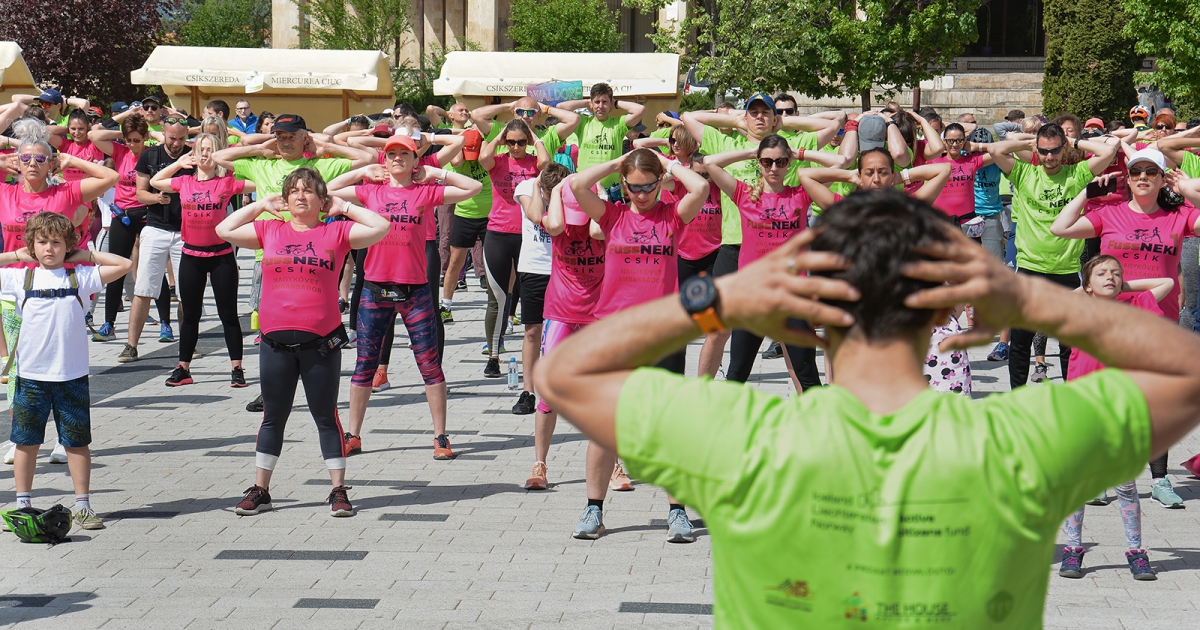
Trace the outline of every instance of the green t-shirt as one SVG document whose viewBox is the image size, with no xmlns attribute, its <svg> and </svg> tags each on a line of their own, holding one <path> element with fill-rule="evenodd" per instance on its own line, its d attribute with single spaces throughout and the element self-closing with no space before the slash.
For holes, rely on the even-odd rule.
<svg viewBox="0 0 1200 630">
<path fill-rule="evenodd" d="M 656 130 L 648 135 L 650 138 L 663 139 L 669 139 L 673 127 L 664 127 L 666 128 Z M 674 155 L 669 145 L 665 146 L 656 147 L 657 150 L 664 154 L 669 156 Z"/>
<path fill-rule="evenodd" d="M 235 179 L 252 181 L 255 185 L 256 194 L 259 199 L 267 195 L 281 194 L 284 179 L 293 171 L 301 167 L 307 166 L 318 171 L 327 184 L 333 179 L 352 170 L 352 161 L 344 158 L 315 158 L 290 161 L 281 159 L 270 159 L 258 157 L 247 157 L 233 160 Z M 274 215 L 264 212 L 256 220 L 275 219 Z M 256 261 L 262 261 L 262 250 L 256 250 Z M 290 213 L 282 212 L 284 219 L 290 219 Z"/>
<path fill-rule="evenodd" d="M 1099 491 L 1138 476 L 1150 454 L 1151 429 L 1146 400 L 1134 382 L 1119 370 L 1104 370 L 1074 381 L 990 396 L 979 400 L 927 390 L 891 416 L 872 414 L 848 391 L 837 386 L 817 388 L 790 400 L 737 384 L 678 376 L 647 367 L 632 374 L 621 390 L 616 417 L 617 448 L 631 476 L 660 487 L 701 514 L 712 539 L 714 628 L 926 628 L 1040 629 L 1057 531 L 1066 517 Z"/>
<path fill-rule="evenodd" d="M 1079 272 L 1081 268 L 1079 259 L 1085 244 L 1081 239 L 1063 239 L 1052 234 L 1050 228 L 1059 213 L 1094 177 L 1086 162 L 1064 166 L 1054 175 L 1047 175 L 1044 168 L 1016 160 L 1008 178 L 1014 188 L 1014 218 L 1019 215 L 1020 227 L 1016 234 L 1017 268 L 1048 274 L 1070 274 Z"/>
<path fill-rule="evenodd" d="M 1200 157 L 1188 150 L 1182 150 L 1182 161 L 1179 167 L 1189 178 L 1195 178 L 1200 177 Z"/>
<path fill-rule="evenodd" d="M 492 188 L 489 173 L 479 165 L 478 160 L 464 160 L 460 166 L 447 165 L 445 170 L 468 176 L 482 184 L 482 191 L 473 197 L 455 204 L 454 214 L 460 217 L 474 219 L 482 219 L 488 217 L 493 203 Z"/>
<path fill-rule="evenodd" d="M 781 130 L 778 134 L 786 140 L 794 151 L 802 148 L 806 151 L 818 151 L 818 136 L 816 132 L 795 132 L 787 130 Z M 784 184 L 791 187 L 799 186 L 798 172 L 799 168 L 810 168 L 818 165 L 809 160 L 793 162 L 790 166 Z"/>
<path fill-rule="evenodd" d="M 613 160 L 621 156 L 623 151 L 623 142 L 629 129 L 625 123 L 625 114 L 613 114 L 602 122 L 593 116 L 583 116 L 575 132 L 579 140 L 579 148 L 577 170 L 582 171 L 587 168 Z M 619 174 L 613 173 L 600 181 L 601 187 L 607 187 L 619 182 Z"/>
<path fill-rule="evenodd" d="M 833 182 L 828 184 L 829 189 L 834 193 L 844 197 L 855 191 L 855 186 L 847 182 Z M 832 144 L 827 144 L 818 151 L 829 153 L 840 153 L 840 146 L 835 146 Z M 820 214 L 824 210 L 814 203 L 812 207 L 814 214 Z M 853 170 L 857 169 L 857 157 L 854 162 L 847 166 L 845 170 Z M 800 185 L 798 183 L 793 185 Z"/>
</svg>

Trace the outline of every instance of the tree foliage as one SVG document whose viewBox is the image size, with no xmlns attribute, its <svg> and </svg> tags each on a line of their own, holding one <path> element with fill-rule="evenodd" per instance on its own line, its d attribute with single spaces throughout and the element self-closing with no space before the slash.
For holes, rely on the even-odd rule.
<svg viewBox="0 0 1200 630">
<path fill-rule="evenodd" d="M 304 17 L 299 28 L 302 44 L 313 48 L 343 50 L 364 50 L 397 51 L 410 30 L 410 20 L 411 0 L 293 0 L 301 7 Z"/>
<path fill-rule="evenodd" d="M 937 66 L 946 64 L 978 37 L 975 16 L 980 0 L 918 0 L 914 2 L 889 2 L 879 0 L 699 0 L 688 4 L 688 12 L 677 31 L 664 29 L 651 37 L 659 49 L 683 52 L 686 63 L 698 65 L 702 77 L 710 79 L 719 94 L 732 85 L 751 91 L 789 89 L 815 97 L 852 95 L 879 85 L 889 92 L 941 74 Z M 626 4 L 649 12 L 665 7 L 665 0 L 625 0 Z"/>
<path fill-rule="evenodd" d="M 456 50 L 480 50 L 479 45 L 461 38 L 453 48 L 445 48 L 433 43 L 425 56 L 421 67 L 413 67 L 407 60 L 399 67 L 393 69 L 393 81 L 395 88 L 397 101 L 411 104 L 420 112 L 424 112 L 426 107 L 431 104 L 447 109 L 454 103 L 454 96 L 435 96 L 433 89 L 433 82 L 438 76 L 449 52 Z"/>
<path fill-rule="evenodd" d="M 86 96 L 97 102 L 132 100 L 147 88 L 130 85 L 130 72 L 140 67 L 158 42 L 161 19 L 154 7 L 122 0 L 90 0 L 87 4 L 65 3 L 54 0 L 0 1 L 0 39 L 18 42 L 35 81 L 46 87 L 55 87 L 67 95 Z"/>
<path fill-rule="evenodd" d="M 512 16 L 509 36 L 514 40 L 514 50 L 528 52 L 598 52 L 603 53 L 618 52 L 622 49 L 623 38 L 618 29 L 619 17 L 617 12 L 609 9 L 605 0 L 514 0 L 511 8 Z"/>
<path fill-rule="evenodd" d="M 1133 79 L 1141 61 L 1134 48 L 1134 40 L 1123 33 L 1126 19 L 1120 5 L 1104 0 L 1047 0 L 1044 5 L 1044 23 L 1047 36 L 1045 70 L 1043 82 L 1043 109 L 1048 112 L 1069 111 L 1083 117 L 1097 116 L 1106 119 L 1123 119 L 1132 103 L 1138 102 Z"/>
<path fill-rule="evenodd" d="M 1151 80 L 1164 92 L 1172 97 L 1178 106 L 1181 102 L 1200 103 L 1200 0 L 1162 0 L 1151 3 L 1137 3 L 1130 0 L 1121 0 L 1127 19 L 1123 32 L 1135 40 L 1135 51 L 1142 55 L 1156 57 L 1157 68 L 1152 77 L 1140 77 Z"/>
<path fill-rule="evenodd" d="M 272 16 L 270 0 L 185 0 L 177 5 L 164 20 L 164 42 L 189 46 L 259 48 L 267 47 L 271 36 Z"/>
</svg>

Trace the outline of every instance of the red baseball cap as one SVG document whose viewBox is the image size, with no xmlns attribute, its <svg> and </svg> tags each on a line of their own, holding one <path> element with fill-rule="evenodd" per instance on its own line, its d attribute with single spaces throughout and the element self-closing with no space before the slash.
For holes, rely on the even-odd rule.
<svg viewBox="0 0 1200 630">
<path fill-rule="evenodd" d="M 482 134 L 476 128 L 472 128 L 467 130 L 462 134 L 465 142 L 462 152 L 465 160 L 478 160 L 483 140 Z"/>
<path fill-rule="evenodd" d="M 372 130 L 372 135 L 376 137 L 382 137 L 386 138 L 391 136 L 393 133 L 393 129 L 388 125 L 384 123 L 375 125 L 375 126 Z"/>
<path fill-rule="evenodd" d="M 417 147 L 414 140 L 410 137 L 402 135 L 395 135 L 390 137 L 384 146 L 383 150 L 385 154 L 394 150 L 399 150 L 411 152 L 415 155 L 417 152 Z"/>
<path fill-rule="evenodd" d="M 1102 129 L 1106 126 L 1103 120 L 1099 118 L 1094 117 L 1089 119 L 1084 123 L 1084 128 L 1091 128 L 1093 127 Z"/>
</svg>

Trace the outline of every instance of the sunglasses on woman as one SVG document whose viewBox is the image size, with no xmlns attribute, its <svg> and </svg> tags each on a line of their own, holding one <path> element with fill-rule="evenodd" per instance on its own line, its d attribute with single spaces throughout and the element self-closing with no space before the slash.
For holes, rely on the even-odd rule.
<svg viewBox="0 0 1200 630">
<path fill-rule="evenodd" d="M 789 157 L 774 158 L 776 159 L 768 158 L 759 158 L 758 161 L 761 166 L 765 169 L 774 166 L 778 168 L 785 168 L 790 164 L 791 158 Z"/>
<path fill-rule="evenodd" d="M 1149 178 L 1157 177 L 1163 173 L 1157 168 L 1150 167 L 1145 169 L 1137 168 L 1130 168 L 1128 172 L 1131 178 L 1137 178 L 1144 174 Z"/>
<path fill-rule="evenodd" d="M 1159 124 L 1154 128 L 1157 130 L 1172 130 L 1173 128 L 1172 126 L 1165 124 Z"/>
<path fill-rule="evenodd" d="M 40 165 L 45 164 L 48 160 L 50 156 L 39 154 L 20 154 L 18 159 L 22 162 L 27 164 L 33 161 Z"/>
<path fill-rule="evenodd" d="M 528 145 L 528 140 L 524 139 L 520 139 L 514 140 L 510 139 L 506 139 L 504 143 L 510 147 L 524 147 Z"/>
<path fill-rule="evenodd" d="M 625 178 L 624 183 L 631 193 L 648 193 L 653 191 L 660 184 L 660 178 L 651 183 L 642 185 L 636 185 L 632 184 Z"/>
</svg>

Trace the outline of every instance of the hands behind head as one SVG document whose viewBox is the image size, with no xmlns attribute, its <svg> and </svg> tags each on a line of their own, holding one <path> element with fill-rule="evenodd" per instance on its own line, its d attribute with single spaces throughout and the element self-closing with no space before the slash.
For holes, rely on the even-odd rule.
<svg viewBox="0 0 1200 630">
<path fill-rule="evenodd" d="M 364 179 L 376 183 L 381 183 L 389 180 L 389 174 L 383 165 L 375 164 L 366 167 L 363 174 Z"/>
<path fill-rule="evenodd" d="M 260 200 L 261 210 L 270 214 L 280 220 L 285 220 L 282 214 L 287 210 L 287 203 L 281 194 L 272 194 L 264 197 Z"/>
</svg>

